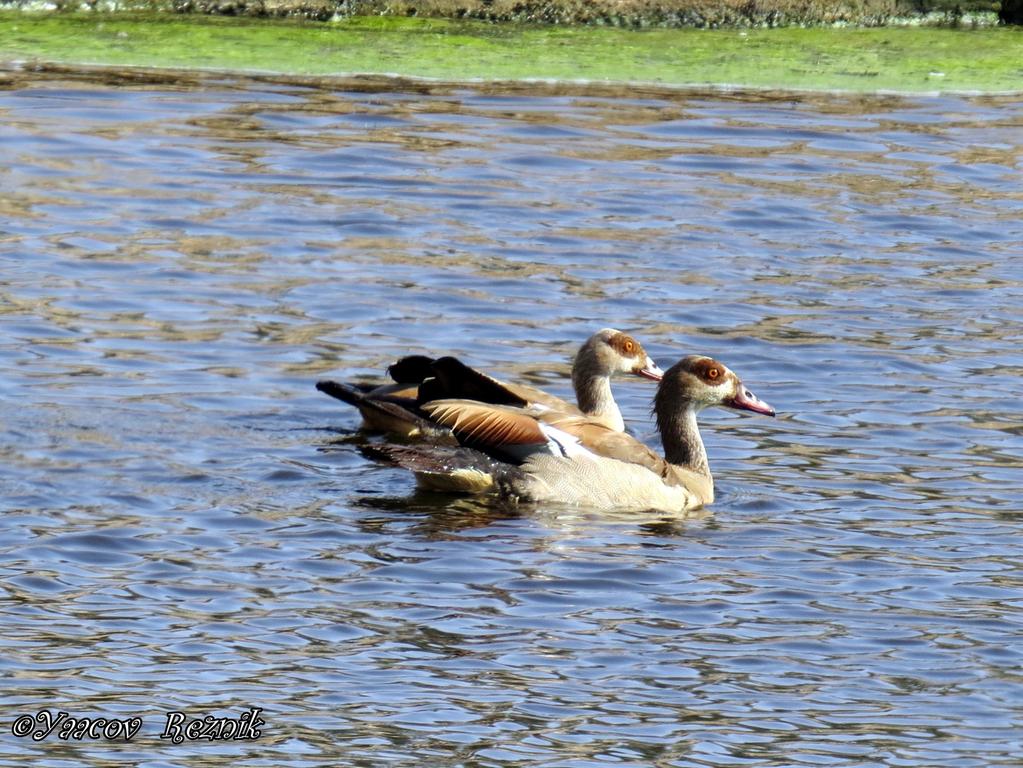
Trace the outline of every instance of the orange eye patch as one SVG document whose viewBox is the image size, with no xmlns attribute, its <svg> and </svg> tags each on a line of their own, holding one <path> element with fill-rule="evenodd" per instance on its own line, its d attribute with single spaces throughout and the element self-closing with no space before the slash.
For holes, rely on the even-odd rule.
<svg viewBox="0 0 1023 768">
<path fill-rule="evenodd" d="M 631 337 L 620 332 L 609 340 L 608 344 L 620 354 L 627 357 L 631 357 L 639 354 L 642 349 L 639 343 Z"/>
<path fill-rule="evenodd" d="M 706 358 L 696 360 L 691 370 L 695 375 L 708 384 L 717 384 L 725 379 L 727 369 L 721 364 L 714 360 Z"/>
</svg>

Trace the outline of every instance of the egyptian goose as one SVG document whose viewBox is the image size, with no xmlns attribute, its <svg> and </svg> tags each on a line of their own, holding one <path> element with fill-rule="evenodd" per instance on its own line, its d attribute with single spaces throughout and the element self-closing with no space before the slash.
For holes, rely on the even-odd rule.
<svg viewBox="0 0 1023 768">
<path fill-rule="evenodd" d="M 624 432 L 624 420 L 611 392 L 610 377 L 617 373 L 627 373 L 658 381 L 664 374 L 634 337 L 614 329 L 603 329 L 592 336 L 582 345 L 573 362 L 572 379 L 578 406 L 531 386 L 503 383 L 471 368 L 452 357 L 433 358 L 417 355 L 404 357 L 387 369 L 395 383 L 376 386 L 322 380 L 316 384 L 318 390 L 358 407 L 366 427 L 409 437 L 451 435 L 447 426 L 440 426 L 420 407 L 428 401 L 450 398 L 523 408 L 531 407 L 574 416 L 585 416 L 615 432 Z"/>
<path fill-rule="evenodd" d="M 488 490 L 496 487 L 503 496 L 522 501 L 570 503 L 609 509 L 655 509 L 679 512 L 714 502 L 714 486 L 705 449 L 697 424 L 697 414 L 706 407 L 717 405 L 773 416 L 774 409 L 751 392 L 729 368 L 706 356 L 687 356 L 666 371 L 655 395 L 654 410 L 664 449 L 664 458 L 634 438 L 587 417 L 531 408 L 516 408 L 463 400 L 441 400 L 423 404 L 423 411 L 438 423 L 450 428 L 463 447 L 428 449 L 394 445 L 377 447 L 374 452 L 414 471 L 422 485 L 442 490 Z"/>
</svg>

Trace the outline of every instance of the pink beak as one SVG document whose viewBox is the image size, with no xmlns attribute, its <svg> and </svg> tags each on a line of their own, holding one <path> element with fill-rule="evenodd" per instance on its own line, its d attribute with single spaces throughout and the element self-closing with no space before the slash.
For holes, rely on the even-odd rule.
<svg viewBox="0 0 1023 768">
<path fill-rule="evenodd" d="M 661 381 L 663 377 L 663 372 L 648 356 L 642 368 L 635 368 L 632 372 L 636 375 L 655 381 Z"/>
<path fill-rule="evenodd" d="M 740 382 L 736 394 L 731 400 L 723 403 L 728 406 L 740 410 L 745 410 L 756 413 L 771 416 L 776 416 L 775 409 L 767 403 L 760 399 Z"/>
</svg>

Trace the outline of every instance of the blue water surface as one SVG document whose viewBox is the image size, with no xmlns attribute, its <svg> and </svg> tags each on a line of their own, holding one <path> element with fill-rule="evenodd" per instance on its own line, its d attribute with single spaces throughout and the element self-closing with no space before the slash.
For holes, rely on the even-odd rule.
<svg viewBox="0 0 1023 768">
<path fill-rule="evenodd" d="M 916 97 L 431 87 L 406 92 L 341 81 L 306 85 L 237 77 L 175 78 L 0 72 L 0 678 L 0 765 L 269 766 L 936 766 L 1018 766 L 1023 749 L 1023 408 L 1019 375 L 1023 370 L 1023 102 L 1017 97 Z M 313 390 L 317 378 L 372 379 L 406 352 L 451 352 L 496 375 L 568 393 L 568 361 L 583 338 L 604 325 L 632 331 L 662 365 L 695 351 L 719 357 L 780 412 L 775 420 L 708 411 L 702 421 L 720 498 L 692 517 L 519 506 L 417 492 L 411 475 L 363 457 L 357 413 Z M 18 717 L 40 713 L 143 720 L 132 740 L 16 736 Z M 236 718 L 255 706 L 265 723 L 258 738 L 174 743 L 162 738 L 168 712 Z M 647 382 L 619 382 L 615 391 L 632 429 L 655 446 Z"/>
</svg>

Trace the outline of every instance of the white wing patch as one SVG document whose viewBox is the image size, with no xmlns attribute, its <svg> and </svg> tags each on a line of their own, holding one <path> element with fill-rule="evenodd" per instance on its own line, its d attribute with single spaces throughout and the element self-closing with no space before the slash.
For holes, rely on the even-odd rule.
<svg viewBox="0 0 1023 768">
<path fill-rule="evenodd" d="M 551 455 L 569 458 L 595 458 L 595 454 L 582 445 L 578 438 L 564 431 L 545 423 L 540 423 L 539 428 L 547 439 L 547 450 Z"/>
</svg>

